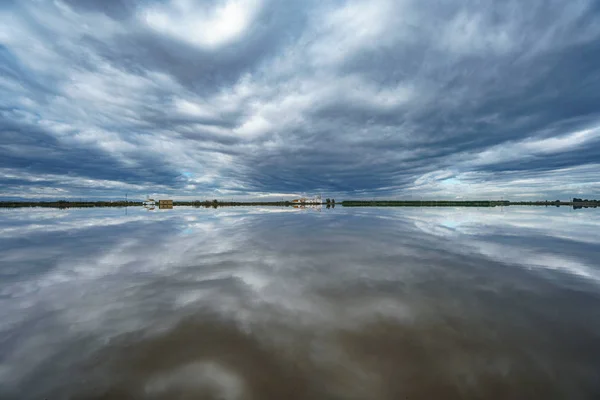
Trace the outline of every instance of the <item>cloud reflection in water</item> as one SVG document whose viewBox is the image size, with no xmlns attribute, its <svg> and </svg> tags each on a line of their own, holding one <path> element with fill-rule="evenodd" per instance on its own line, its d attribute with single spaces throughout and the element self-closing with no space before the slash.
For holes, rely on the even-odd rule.
<svg viewBox="0 0 600 400">
<path fill-rule="evenodd" d="M 593 348 L 600 338 L 598 267 L 600 235 L 595 211 L 544 208 L 470 209 L 435 208 L 337 209 L 319 213 L 281 209 L 204 209 L 182 208 L 153 214 L 134 209 L 58 210 L 13 210 L 0 213 L 0 384 L 5 398 L 130 398 L 287 399 L 508 398 L 588 398 L 599 391 L 600 352 Z"/>
</svg>

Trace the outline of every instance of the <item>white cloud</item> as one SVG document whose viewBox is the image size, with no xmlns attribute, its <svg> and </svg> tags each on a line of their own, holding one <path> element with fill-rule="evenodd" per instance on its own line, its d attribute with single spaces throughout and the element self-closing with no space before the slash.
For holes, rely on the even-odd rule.
<svg viewBox="0 0 600 400">
<path fill-rule="evenodd" d="M 572 151 L 585 145 L 598 141 L 600 138 L 600 128 L 595 127 L 560 136 L 540 139 L 526 139 L 522 141 L 501 144 L 490 148 L 476 155 L 475 159 L 467 163 L 474 165 L 485 165 L 526 159 L 531 157 L 548 155 L 563 152 Z"/>
<path fill-rule="evenodd" d="M 261 0 L 226 0 L 209 9 L 207 3 L 191 0 L 173 0 L 166 4 L 152 6 L 142 13 L 143 20 L 153 29 L 160 33 L 165 34 L 197 46 L 209 48 L 223 46 L 237 39 L 248 29 L 261 8 Z"/>
</svg>

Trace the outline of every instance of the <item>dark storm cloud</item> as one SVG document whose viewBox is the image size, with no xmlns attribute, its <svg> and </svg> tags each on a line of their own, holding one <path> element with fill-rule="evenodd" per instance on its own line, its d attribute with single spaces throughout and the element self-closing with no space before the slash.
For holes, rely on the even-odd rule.
<svg viewBox="0 0 600 400">
<path fill-rule="evenodd" d="M 179 197 L 260 196 L 319 192 L 356 197 L 481 197 L 501 195 L 520 197 L 594 195 L 600 188 L 598 180 L 600 147 L 600 7 L 593 1 L 479 2 L 425 1 L 276 2 L 271 0 L 159 1 L 109 0 L 65 0 L 39 3 L 9 2 L 0 8 L 0 86 L 5 95 L 0 100 L 0 151 L 2 155 L 0 174 L 3 196 L 109 196 L 116 192 L 161 193 Z"/>
<path fill-rule="evenodd" d="M 305 23 L 305 8 L 298 3 L 289 4 L 268 0 L 258 2 L 238 2 L 243 3 L 264 3 L 257 11 L 251 26 L 244 32 L 244 37 L 239 40 L 228 43 L 226 47 L 215 47 L 211 40 L 206 43 L 193 41 L 198 33 L 193 31 L 196 25 L 192 25 L 176 33 L 153 29 L 153 24 L 144 24 L 141 20 L 151 21 L 155 10 L 164 11 L 168 15 L 169 10 L 178 7 L 170 7 L 160 2 L 150 2 L 151 6 L 144 9 L 143 5 L 137 4 L 138 18 L 132 15 L 125 32 L 115 35 L 110 41 L 99 40 L 92 35 L 86 35 L 84 42 L 104 59 L 117 67 L 139 73 L 140 68 L 164 72 L 172 76 L 188 88 L 204 95 L 234 84 L 243 74 L 255 72 L 257 66 L 267 58 L 275 56 L 282 46 L 296 39 Z M 176 12 L 167 23 L 174 24 L 191 17 Z M 224 6 L 217 1 L 199 3 L 205 8 L 210 5 L 218 10 Z M 191 4 L 195 2 L 178 1 L 172 3 Z M 239 20 L 233 20 L 226 23 L 241 24 Z M 203 21 L 198 21 L 201 27 Z"/>
</svg>

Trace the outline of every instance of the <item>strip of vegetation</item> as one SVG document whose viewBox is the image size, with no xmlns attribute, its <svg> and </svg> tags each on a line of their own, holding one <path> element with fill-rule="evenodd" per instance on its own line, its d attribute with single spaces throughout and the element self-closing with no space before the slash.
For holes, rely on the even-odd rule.
<svg viewBox="0 0 600 400">
<path fill-rule="evenodd" d="M 500 201 L 492 200 L 470 201 L 397 201 L 377 200 L 367 201 L 363 200 L 355 201 L 343 201 L 341 204 L 345 207 L 490 207 L 518 205 L 535 206 L 573 206 L 577 208 L 586 207 L 590 207 L 594 208 L 600 205 L 600 200 L 591 200 L 567 202 L 558 200 L 554 201 L 534 201 L 528 202 L 524 201 L 514 202 L 504 200 Z"/>
<path fill-rule="evenodd" d="M 368 201 L 361 200 L 357 201 L 342 201 L 342 205 L 345 207 L 418 207 L 445 207 L 449 206 L 486 207 L 492 207 L 496 206 L 509 205 L 509 201 L 411 201 L 396 201 L 378 200 Z"/>
<path fill-rule="evenodd" d="M 0 208 L 9 208 L 32 207 L 66 208 L 82 208 L 105 207 L 114 207 L 137 206 L 142 206 L 143 202 L 133 201 L 96 201 L 92 202 L 86 201 L 67 201 L 61 200 L 59 201 L 21 201 L 17 202 L 13 201 L 11 202 L 0 202 Z"/>
<path fill-rule="evenodd" d="M 227 206 L 272 206 L 287 207 L 295 205 L 294 203 L 288 201 L 272 202 L 224 202 L 216 200 L 208 201 L 195 201 L 174 201 L 173 206 L 182 206 L 203 207 L 207 208 L 214 207 L 212 208 Z"/>
<path fill-rule="evenodd" d="M 486 207 L 509 206 L 572 206 L 576 208 L 595 208 L 600 206 L 600 200 L 576 199 L 572 201 L 519 201 L 513 202 L 505 200 L 501 201 L 493 200 L 463 201 L 418 201 L 410 200 L 406 201 L 398 200 L 349 200 L 338 203 L 345 207 Z M 59 200 L 61 201 L 8 201 L 0 202 L 0 208 L 38 207 L 63 208 L 121 207 L 132 206 L 143 206 L 143 201 L 95 201 L 91 202 Z M 212 208 L 225 207 L 269 206 L 274 207 L 315 206 L 316 204 L 293 203 L 289 201 L 265 202 L 224 202 L 216 200 L 209 200 L 197 201 L 174 201 L 172 206 L 186 206 Z M 328 199 L 321 204 L 335 207 L 335 200 Z"/>
<path fill-rule="evenodd" d="M 84 208 L 107 207 L 143 206 L 144 202 L 138 201 L 93 201 L 88 202 L 82 201 L 69 201 L 61 200 L 59 201 L 9 201 L 0 202 L 0 208 L 42 207 L 55 208 Z M 296 204 L 287 201 L 273 202 L 220 202 L 216 200 L 208 201 L 200 201 L 174 201 L 173 206 L 213 207 L 232 206 L 292 206 Z M 154 207 L 159 207 L 158 201 Z"/>
</svg>

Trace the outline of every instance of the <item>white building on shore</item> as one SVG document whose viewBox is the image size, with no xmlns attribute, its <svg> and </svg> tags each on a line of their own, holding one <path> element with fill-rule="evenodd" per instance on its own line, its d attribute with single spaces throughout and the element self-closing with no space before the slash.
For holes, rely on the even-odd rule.
<svg viewBox="0 0 600 400">
<path fill-rule="evenodd" d="M 321 195 L 318 195 L 311 198 L 304 197 L 302 198 L 295 199 L 291 201 L 294 204 L 323 204 Z"/>
</svg>

